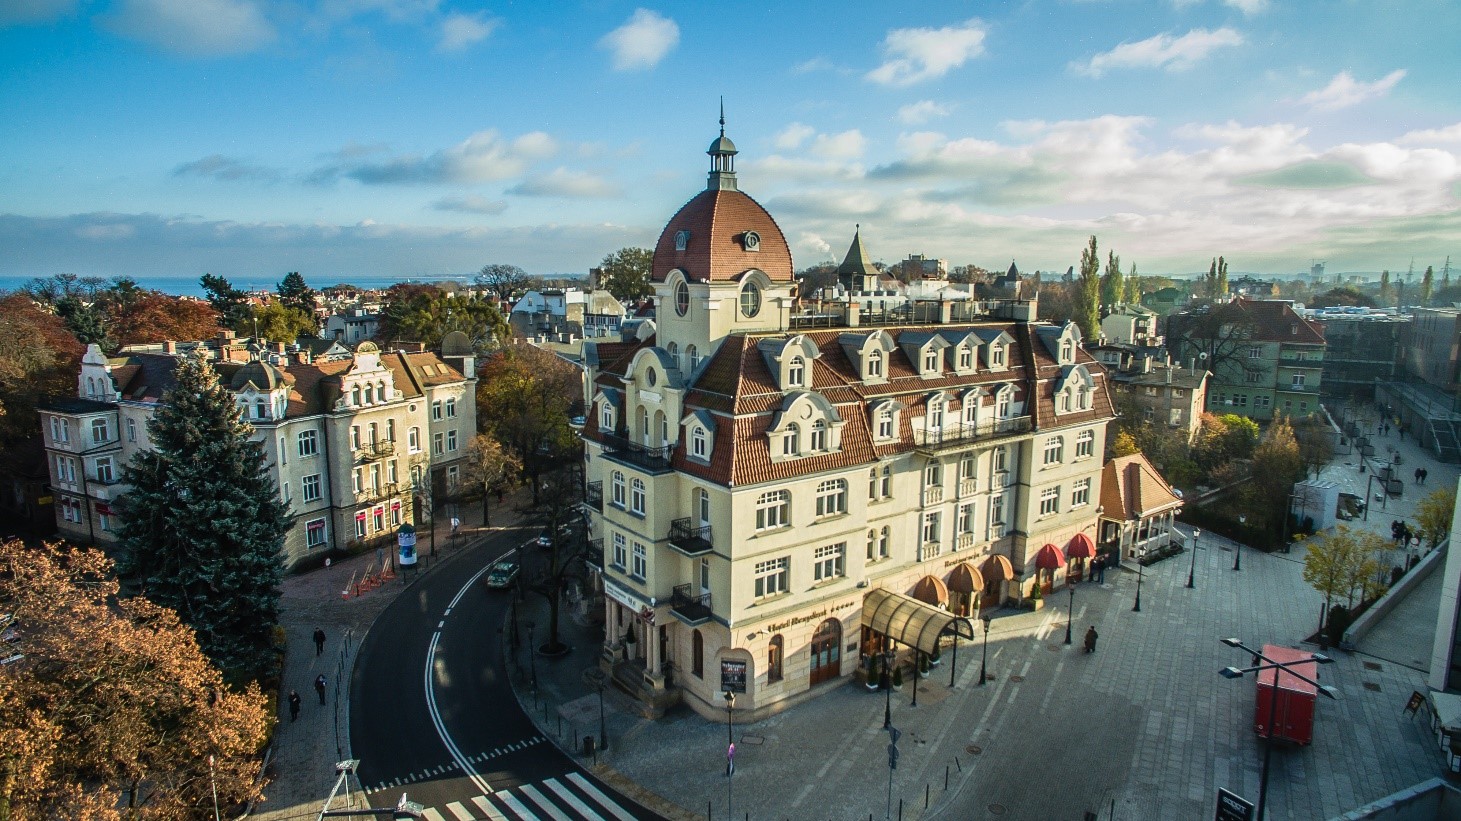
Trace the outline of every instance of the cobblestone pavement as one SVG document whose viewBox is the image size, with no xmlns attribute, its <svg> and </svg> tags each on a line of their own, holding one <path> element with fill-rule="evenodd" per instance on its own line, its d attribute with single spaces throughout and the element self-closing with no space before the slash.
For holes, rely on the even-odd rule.
<svg viewBox="0 0 1461 821">
<path fill-rule="evenodd" d="M 988 638 L 990 682 L 978 686 L 979 642 L 961 644 L 951 690 L 951 653 L 919 689 L 919 707 L 910 707 L 911 683 L 892 695 L 894 725 L 902 731 L 900 762 L 891 782 L 891 816 L 907 818 L 1080 819 L 1085 811 L 1125 820 L 1211 817 L 1218 787 L 1257 800 L 1263 747 L 1253 733 L 1254 679 L 1228 680 L 1217 671 L 1250 660 L 1218 640 L 1233 635 L 1251 646 L 1267 643 L 1318 650 L 1300 642 L 1317 628 L 1322 598 L 1302 580 L 1302 552 L 1266 554 L 1243 546 L 1241 570 L 1233 571 L 1235 543 L 1204 532 L 1195 555 L 1195 590 L 1184 587 L 1194 555 L 1190 551 L 1141 571 L 1141 612 L 1133 612 L 1138 573 L 1111 572 L 1105 585 L 1079 584 L 1074 598 L 1073 645 L 1064 645 L 1069 595 L 1051 594 L 1042 612 L 999 610 Z M 883 693 L 870 693 L 854 682 L 843 682 L 784 714 L 732 729 L 737 746 L 735 776 L 725 778 L 727 727 L 679 708 L 657 723 L 638 718 L 626 696 L 610 689 L 605 698 L 610 750 L 597 757 L 596 774 L 617 785 L 635 785 L 664 799 L 659 809 L 671 818 L 726 818 L 729 799 L 736 819 L 882 818 L 890 809 Z M 1327 819 L 1441 773 L 1442 762 L 1422 719 L 1401 716 L 1410 692 L 1425 689 L 1421 671 L 1373 655 L 1338 653 L 1320 676 L 1339 691 L 1338 701 L 1320 700 L 1312 746 L 1273 750 L 1268 807 L 1272 819 Z M 539 689 L 533 694 L 518 676 L 518 695 L 548 737 L 573 750 L 585 734 L 598 734 L 597 700 L 582 674 L 596 662 L 602 634 L 578 620 L 565 628 L 575 651 L 563 659 L 537 661 Z M 1435 628 L 1402 607 L 1374 635 L 1415 647 Z M 1391 433 L 1405 466 L 1428 465 L 1428 490 L 1456 484 L 1457 467 L 1438 463 Z M 1420 496 L 1407 480 L 1405 496 L 1373 511 L 1368 525 L 1388 536 L 1391 519 L 1411 516 Z M 1323 478 L 1359 475 L 1353 457 L 1338 456 Z M 1081 635 L 1091 624 L 1101 635 L 1095 655 L 1081 653 Z"/>
<path fill-rule="evenodd" d="M 421 569 L 406 573 L 355 598 L 341 594 L 373 564 L 380 566 L 373 551 L 358 555 L 321 569 L 285 578 L 281 603 L 281 624 L 287 632 L 288 643 L 282 692 L 279 697 L 279 723 L 271 749 L 266 799 L 255 807 L 251 816 L 265 821 L 316 818 L 336 782 L 334 764 L 349 757 L 348 685 L 359 644 L 377 616 L 418 578 L 457 558 L 489 532 L 518 524 L 515 506 L 525 500 L 525 496 L 491 508 L 492 529 L 481 527 L 481 504 L 463 505 L 458 515 L 464 520 L 456 538 L 451 535 L 448 513 L 437 517 L 437 557 L 431 558 L 428 534 L 423 531 L 418 538 Z M 291 723 L 285 696 L 291 688 L 298 691 L 304 703 L 298 720 Z M 327 679 L 326 705 L 320 706 L 312 681 L 322 673 Z M 327 636 L 324 653 L 317 657 L 311 635 L 318 626 Z M 355 807 L 365 806 L 358 793 L 353 796 Z M 335 802 L 334 809 L 347 806 L 344 800 Z"/>
</svg>

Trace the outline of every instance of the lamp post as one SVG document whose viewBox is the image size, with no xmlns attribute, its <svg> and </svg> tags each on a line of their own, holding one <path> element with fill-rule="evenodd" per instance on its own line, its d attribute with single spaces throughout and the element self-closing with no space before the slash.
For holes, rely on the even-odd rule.
<svg viewBox="0 0 1461 821">
<path fill-rule="evenodd" d="M 884 729 L 891 727 L 891 693 L 892 689 L 891 676 L 892 666 L 895 660 L 895 651 L 889 647 L 882 652 L 884 663 L 881 682 L 885 691 L 885 712 Z"/>
<path fill-rule="evenodd" d="M 1198 541 L 1201 533 L 1200 529 L 1194 529 L 1193 534 L 1193 543 L 1191 564 L 1189 572 L 1189 577 L 1186 586 L 1189 589 L 1195 589 L 1195 559 L 1198 546 Z"/>
<path fill-rule="evenodd" d="M 986 614 L 981 616 L 981 620 L 983 624 L 983 645 L 980 674 L 979 686 L 984 686 L 987 679 L 987 651 L 988 637 L 992 621 L 992 617 Z"/>
<path fill-rule="evenodd" d="M 589 676 L 594 683 L 597 691 L 600 711 L 600 726 L 599 749 L 605 751 L 609 750 L 606 728 L 604 697 L 603 692 L 606 675 L 602 669 L 596 668 L 589 671 Z"/>
<path fill-rule="evenodd" d="M 1067 583 L 1069 598 L 1067 626 L 1064 643 L 1066 645 L 1072 645 L 1072 639 L 1073 603 L 1074 602 L 1075 584 L 1067 577 Z"/>
<path fill-rule="evenodd" d="M 727 819 L 733 819 L 732 790 L 735 745 L 733 739 L 733 719 L 732 714 L 735 698 L 734 692 L 727 691 L 722 694 L 726 702 L 727 716 L 728 744 L 727 755 Z"/>
<path fill-rule="evenodd" d="M 1219 671 L 1224 678 L 1237 679 L 1250 672 L 1257 674 L 1267 670 L 1273 670 L 1273 682 L 1270 693 L 1265 736 L 1265 749 L 1260 779 L 1259 796 L 1257 806 L 1257 821 L 1264 821 L 1266 817 L 1266 799 L 1274 725 L 1277 719 L 1277 700 L 1280 670 L 1316 687 L 1319 692 L 1332 699 L 1337 699 L 1336 690 L 1296 671 L 1295 666 L 1312 662 L 1320 664 L 1332 663 L 1333 659 L 1321 653 L 1312 653 L 1309 658 L 1286 662 L 1276 661 L 1245 645 L 1238 638 L 1223 638 L 1222 643 L 1244 651 L 1263 663 L 1244 668 L 1226 667 Z"/>
<path fill-rule="evenodd" d="M 1143 579 L 1143 574 L 1144 566 L 1142 565 L 1140 557 L 1138 557 L 1138 583 L 1136 589 L 1134 605 L 1132 609 L 1133 612 L 1141 612 L 1141 587 Z"/>
<path fill-rule="evenodd" d="M 922 653 L 916 646 L 913 649 L 913 680 L 912 707 L 917 707 L 917 702 L 919 675 L 919 671 Z"/>
<path fill-rule="evenodd" d="M 1234 549 L 1235 559 L 1233 569 L 1235 571 L 1241 571 L 1241 543 L 1234 541 Z M 1245 514 L 1239 514 L 1240 534 L 1241 534 L 1245 526 L 1247 518 Z"/>
<path fill-rule="evenodd" d="M 534 636 L 535 622 L 530 621 L 526 624 L 529 640 L 529 650 L 531 677 L 531 683 L 532 691 L 536 694 L 537 684 L 535 658 L 536 650 Z"/>
</svg>

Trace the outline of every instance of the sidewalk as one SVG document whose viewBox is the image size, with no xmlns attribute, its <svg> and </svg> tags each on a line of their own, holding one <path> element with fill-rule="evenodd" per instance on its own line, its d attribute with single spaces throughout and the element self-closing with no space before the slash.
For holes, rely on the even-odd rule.
<svg viewBox="0 0 1461 821">
<path fill-rule="evenodd" d="M 437 557 L 431 558 L 429 531 L 418 534 L 419 569 L 405 573 L 355 598 L 342 596 L 353 576 L 358 577 L 376 560 L 373 550 L 334 563 L 329 567 L 285 578 L 282 587 L 280 624 L 286 631 L 288 643 L 282 691 L 279 695 L 279 720 L 271 748 L 266 799 L 255 807 L 251 817 L 267 821 L 316 818 L 336 782 L 334 763 L 350 757 L 348 688 L 358 646 L 378 615 L 399 595 L 417 581 L 463 553 L 493 531 L 514 527 L 520 522 L 515 509 L 531 492 L 525 488 L 490 510 L 493 528 L 483 528 L 480 502 L 459 507 L 462 524 L 456 537 L 450 536 L 450 513 L 440 512 L 435 526 Z M 299 692 L 303 704 L 298 722 L 290 722 L 286 697 L 291 688 Z M 312 684 L 320 673 L 327 678 L 326 704 L 321 706 Z M 324 653 L 316 657 L 312 634 L 318 626 L 327 635 Z M 365 806 L 357 794 L 355 807 Z M 346 806 L 339 799 L 334 808 Z"/>
</svg>

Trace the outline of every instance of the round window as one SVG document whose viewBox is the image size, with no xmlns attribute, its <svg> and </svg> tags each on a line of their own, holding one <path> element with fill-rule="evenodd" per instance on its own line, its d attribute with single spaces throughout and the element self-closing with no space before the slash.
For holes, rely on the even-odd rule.
<svg viewBox="0 0 1461 821">
<path fill-rule="evenodd" d="M 656 372 L 653 368 L 646 370 L 646 381 L 649 387 L 654 387 L 657 382 L 657 377 Z"/>
<path fill-rule="evenodd" d="M 744 235 L 743 244 L 746 251 L 759 251 L 760 236 L 754 231 L 747 231 Z"/>
<path fill-rule="evenodd" d="M 690 298 L 689 297 L 688 284 L 682 280 L 675 285 L 674 294 L 674 301 L 676 313 L 680 316 L 685 316 L 688 310 Z"/>
<path fill-rule="evenodd" d="M 749 318 L 757 315 L 761 306 L 761 295 L 759 287 L 753 282 L 747 282 L 743 287 L 740 297 L 740 305 L 742 314 Z"/>
</svg>

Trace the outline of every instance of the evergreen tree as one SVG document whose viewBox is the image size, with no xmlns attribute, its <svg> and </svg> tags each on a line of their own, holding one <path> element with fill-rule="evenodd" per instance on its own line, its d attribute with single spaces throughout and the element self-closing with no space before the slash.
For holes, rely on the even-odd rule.
<svg viewBox="0 0 1461 821">
<path fill-rule="evenodd" d="M 1422 281 L 1420 299 L 1422 305 L 1429 304 L 1434 290 L 1434 272 L 1432 266 L 1427 266 Z"/>
<path fill-rule="evenodd" d="M 1074 318 L 1085 339 L 1096 339 L 1099 331 L 1100 265 L 1096 236 L 1091 234 L 1087 246 L 1082 252 L 1080 273 L 1078 279 L 1075 296 L 1076 309 Z"/>
<path fill-rule="evenodd" d="M 1125 279 L 1125 292 L 1123 299 L 1124 303 L 1135 305 L 1140 303 L 1142 293 L 1140 276 L 1138 275 L 1136 263 L 1132 263 L 1131 268 Z"/>
<path fill-rule="evenodd" d="M 1100 283 L 1100 297 L 1103 310 L 1108 313 L 1116 304 L 1121 303 L 1125 294 L 1125 286 L 1120 268 L 1120 259 L 1112 251 L 1108 251 L 1108 261 Z"/>
<path fill-rule="evenodd" d="M 66 326 L 84 346 L 95 342 L 108 352 L 115 349 L 115 344 L 111 340 L 105 312 L 94 303 L 89 304 L 74 296 L 67 295 L 60 298 L 56 303 L 56 313 L 65 322 Z"/>
<path fill-rule="evenodd" d="M 154 450 L 138 452 L 123 470 L 123 480 L 133 488 L 119 503 L 120 571 L 139 580 L 148 599 L 174 611 L 196 631 L 200 647 L 234 682 L 256 680 L 269 673 L 274 657 L 272 632 L 278 617 L 281 573 L 280 554 L 288 524 L 287 510 L 266 467 L 261 444 L 250 439 L 254 429 L 242 420 L 231 392 L 223 386 L 207 359 L 194 355 L 180 358 L 175 370 L 175 386 L 166 393 L 147 429 Z"/>
<path fill-rule="evenodd" d="M 280 302 L 287 308 L 299 310 L 313 318 L 315 310 L 315 291 L 308 287 L 302 275 L 297 272 L 289 272 L 278 285 L 276 290 L 280 298 Z"/>
<path fill-rule="evenodd" d="M 1379 289 L 1379 302 L 1382 307 L 1388 306 L 1391 296 L 1391 291 L 1390 274 L 1388 269 L 1382 270 Z"/>
<path fill-rule="evenodd" d="M 1229 293 L 1228 278 L 1228 268 L 1224 258 L 1220 256 L 1217 262 L 1217 271 L 1215 283 L 1216 291 L 1216 296 L 1225 296 Z"/>
<path fill-rule="evenodd" d="M 1211 261 L 1210 269 L 1205 280 L 1203 288 L 1204 295 L 1209 298 L 1214 298 L 1218 295 L 1217 288 L 1217 259 L 1215 258 Z"/>
<path fill-rule="evenodd" d="M 225 328 L 234 328 L 249 318 L 250 312 L 246 294 L 234 288 L 226 278 L 205 273 L 200 280 L 209 304 L 218 314 L 218 324 Z"/>
</svg>

